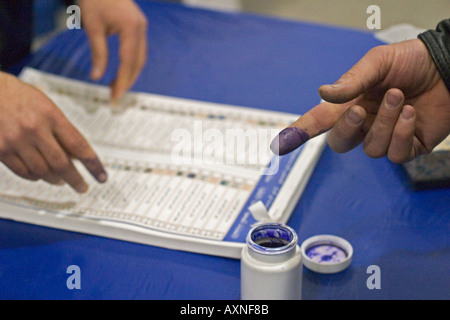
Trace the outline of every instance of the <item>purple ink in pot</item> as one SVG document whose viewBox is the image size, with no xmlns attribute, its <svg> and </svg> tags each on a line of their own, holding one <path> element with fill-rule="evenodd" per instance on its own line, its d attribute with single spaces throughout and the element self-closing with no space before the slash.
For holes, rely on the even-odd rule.
<svg viewBox="0 0 450 320">
<path fill-rule="evenodd" d="M 280 239 L 268 238 L 261 238 L 254 242 L 258 245 L 262 247 L 269 248 L 279 248 L 284 246 L 288 244 L 288 242 L 284 240 Z"/>
<path fill-rule="evenodd" d="M 253 232 L 250 233 L 248 241 L 250 245 L 255 251 L 271 252 L 274 248 L 276 251 L 281 250 L 288 250 L 297 244 L 297 237 L 295 233 L 289 227 L 278 224 L 267 224 L 254 228 Z"/>
</svg>

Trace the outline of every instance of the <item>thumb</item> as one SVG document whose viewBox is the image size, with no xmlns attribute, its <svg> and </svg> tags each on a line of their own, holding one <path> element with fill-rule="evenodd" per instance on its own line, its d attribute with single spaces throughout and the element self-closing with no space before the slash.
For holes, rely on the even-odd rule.
<svg viewBox="0 0 450 320">
<path fill-rule="evenodd" d="M 356 98 L 370 88 L 382 80 L 386 75 L 389 69 L 389 62 L 386 58 L 386 46 L 380 46 L 372 49 L 348 71 L 335 83 L 331 85 L 324 85 L 319 88 L 319 96 L 326 101 L 333 103 L 344 103 Z"/>
</svg>

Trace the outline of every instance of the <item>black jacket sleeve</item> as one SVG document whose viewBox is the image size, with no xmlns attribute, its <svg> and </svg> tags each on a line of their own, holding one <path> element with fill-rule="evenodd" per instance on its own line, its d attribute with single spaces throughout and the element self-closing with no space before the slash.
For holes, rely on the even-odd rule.
<svg viewBox="0 0 450 320">
<path fill-rule="evenodd" d="M 8 1 L 0 0 L 0 70 L 6 70 L 10 67 L 19 62 L 30 52 L 33 32 L 32 26 L 33 22 L 32 6 L 33 4 L 32 0 L 20 0 Z"/>
<path fill-rule="evenodd" d="M 450 92 L 450 19 L 447 19 L 440 22 L 437 26 L 436 30 L 429 30 L 423 33 L 419 34 L 418 38 L 423 41 L 431 55 L 443 80 L 447 88 Z"/>
</svg>

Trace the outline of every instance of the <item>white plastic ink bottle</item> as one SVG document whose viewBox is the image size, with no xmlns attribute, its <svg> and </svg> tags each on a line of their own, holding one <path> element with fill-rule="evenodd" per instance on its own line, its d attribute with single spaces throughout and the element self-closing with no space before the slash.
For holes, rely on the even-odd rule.
<svg viewBox="0 0 450 320">
<path fill-rule="evenodd" d="M 263 223 L 253 228 L 249 233 L 246 240 L 247 244 L 243 249 L 241 260 L 241 299 L 246 300 L 297 300 L 301 299 L 302 278 L 302 256 L 300 248 L 297 243 L 298 239 L 297 235 L 293 229 L 283 224 L 271 223 Z"/>
</svg>

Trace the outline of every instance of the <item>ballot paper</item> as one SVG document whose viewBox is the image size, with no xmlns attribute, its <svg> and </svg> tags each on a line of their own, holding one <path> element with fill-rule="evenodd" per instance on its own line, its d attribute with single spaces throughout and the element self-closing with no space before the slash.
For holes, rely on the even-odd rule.
<svg viewBox="0 0 450 320">
<path fill-rule="evenodd" d="M 118 104 L 112 105 L 109 100 L 110 88 L 60 77 L 28 68 L 21 73 L 21 79 L 37 87 L 47 95 L 92 145 L 107 170 L 109 180 L 104 184 L 97 183 L 79 162 L 74 163 L 90 186 L 88 193 L 78 194 L 68 186 L 55 186 L 42 181 L 33 182 L 17 177 L 6 166 L 0 165 L 0 218 L 134 242 L 207 254 L 238 258 L 249 229 L 261 220 L 286 223 L 304 189 L 325 145 L 325 135 L 310 140 L 305 145 L 288 155 L 280 157 L 272 155 L 269 144 L 279 131 L 297 119 L 298 115 L 135 92 L 128 93 Z M 255 202 L 267 210 L 264 214 L 253 215 L 250 208 Z"/>
</svg>

